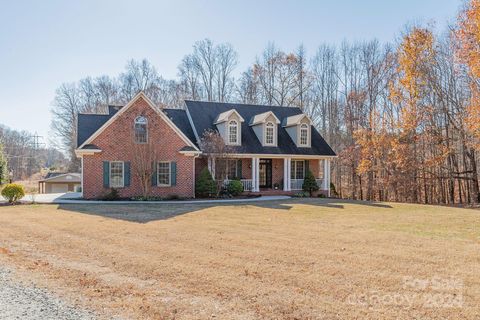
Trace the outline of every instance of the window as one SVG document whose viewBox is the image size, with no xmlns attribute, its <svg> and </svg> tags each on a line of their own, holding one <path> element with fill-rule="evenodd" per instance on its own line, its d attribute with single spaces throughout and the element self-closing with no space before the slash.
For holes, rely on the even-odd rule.
<svg viewBox="0 0 480 320">
<path fill-rule="evenodd" d="M 300 129 L 300 145 L 303 146 L 308 146 L 308 125 L 306 124 L 301 124 Z"/>
<path fill-rule="evenodd" d="M 238 144 L 238 125 L 237 121 L 233 120 L 229 122 L 228 129 L 228 140 L 229 144 Z"/>
<path fill-rule="evenodd" d="M 170 162 L 159 162 L 157 168 L 157 185 L 160 186 L 170 186 L 171 184 L 171 172 L 170 168 L 171 168 Z"/>
<path fill-rule="evenodd" d="M 215 174 L 216 172 L 216 178 L 217 180 L 225 178 L 231 180 L 236 178 L 240 178 L 241 177 L 237 177 L 237 160 L 231 159 L 226 159 L 222 160 L 217 160 Z"/>
<path fill-rule="evenodd" d="M 323 179 L 324 177 L 325 162 L 324 161 L 326 160 L 320 159 L 319 161 L 319 165 L 318 178 Z"/>
<path fill-rule="evenodd" d="M 115 162 L 110 162 L 110 187 L 115 188 L 119 188 L 124 187 L 124 163 L 120 161 L 113 161 Z"/>
<path fill-rule="evenodd" d="M 304 179 L 304 160 L 292 160 L 291 163 L 291 179 Z"/>
<path fill-rule="evenodd" d="M 265 144 L 268 145 L 274 145 L 274 128 L 275 128 L 273 123 L 272 122 L 268 122 L 266 125 L 265 134 Z"/>
<path fill-rule="evenodd" d="M 135 133 L 135 142 L 138 143 L 147 143 L 147 136 L 148 138 L 147 131 L 147 120 L 144 116 L 140 116 L 135 119 L 134 129 Z"/>
</svg>

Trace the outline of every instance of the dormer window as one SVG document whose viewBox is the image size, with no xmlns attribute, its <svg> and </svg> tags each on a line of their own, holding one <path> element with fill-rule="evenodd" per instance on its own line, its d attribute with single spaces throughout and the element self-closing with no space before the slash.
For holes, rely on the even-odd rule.
<svg viewBox="0 0 480 320">
<path fill-rule="evenodd" d="M 291 138 L 295 143 L 299 147 L 311 147 L 311 131 L 312 123 L 311 119 L 309 119 L 307 115 L 303 114 L 297 114 L 283 119 L 282 125 L 285 129 Z"/>
<path fill-rule="evenodd" d="M 273 122 L 267 122 L 265 126 L 265 145 L 274 145 L 275 143 L 275 126 Z"/>
<path fill-rule="evenodd" d="M 308 125 L 304 123 L 305 124 L 301 124 L 300 129 L 300 145 L 303 146 L 307 146 L 309 145 L 308 140 L 309 133 L 308 131 L 309 127 Z"/>
<path fill-rule="evenodd" d="M 228 124 L 228 143 L 232 145 L 234 145 L 238 144 L 239 139 L 238 134 L 239 133 L 238 126 L 238 122 L 235 120 L 231 120 Z"/>
<path fill-rule="evenodd" d="M 143 116 L 138 116 L 135 120 L 134 124 L 134 128 L 135 142 L 141 144 L 147 143 L 148 135 L 147 123 L 147 119 Z"/>
<path fill-rule="evenodd" d="M 220 113 L 217 117 L 214 123 L 216 126 L 218 131 L 224 140 L 226 145 L 241 145 L 241 132 L 242 128 L 241 123 L 245 121 L 238 112 L 234 109 L 230 109 L 230 110 Z"/>
<path fill-rule="evenodd" d="M 250 120 L 249 125 L 253 130 L 259 141 L 261 142 L 262 146 L 277 146 L 277 128 L 280 121 L 275 114 L 271 110 L 263 113 L 254 115 Z"/>
</svg>

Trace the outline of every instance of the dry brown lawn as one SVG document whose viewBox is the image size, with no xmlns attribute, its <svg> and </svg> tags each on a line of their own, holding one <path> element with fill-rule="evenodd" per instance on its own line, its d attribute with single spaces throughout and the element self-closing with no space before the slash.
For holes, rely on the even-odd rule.
<svg viewBox="0 0 480 320">
<path fill-rule="evenodd" d="M 126 318 L 187 319 L 478 319 L 480 312 L 480 211 L 445 207 L 386 203 L 369 203 L 322 199 L 292 200 L 232 205 L 141 204 L 121 205 L 27 205 L 0 208 L 0 263 L 15 266 L 19 277 L 27 278 L 83 306 L 93 308 L 106 318 L 114 315 Z"/>
</svg>

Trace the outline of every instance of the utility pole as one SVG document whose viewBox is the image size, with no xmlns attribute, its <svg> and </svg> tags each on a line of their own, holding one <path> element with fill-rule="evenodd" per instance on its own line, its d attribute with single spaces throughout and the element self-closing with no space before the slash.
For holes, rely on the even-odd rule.
<svg viewBox="0 0 480 320">
<path fill-rule="evenodd" d="M 30 156 L 28 160 L 27 171 L 27 175 L 30 176 L 34 173 L 32 169 L 36 167 L 37 157 L 37 151 L 45 145 L 43 142 L 40 142 L 42 138 L 43 141 L 43 136 L 38 135 L 36 131 L 35 134 L 30 137 L 31 141 L 30 146 L 31 146 L 30 151 Z"/>
</svg>

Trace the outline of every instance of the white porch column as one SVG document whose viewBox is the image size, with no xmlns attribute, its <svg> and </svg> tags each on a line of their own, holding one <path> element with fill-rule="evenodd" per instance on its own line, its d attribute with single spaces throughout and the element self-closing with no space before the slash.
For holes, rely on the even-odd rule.
<svg viewBox="0 0 480 320">
<path fill-rule="evenodd" d="M 259 164 L 260 160 L 259 158 L 255 158 L 256 160 L 256 167 L 255 165 L 256 171 L 256 192 L 259 192 L 260 191 L 259 182 Z"/>
<path fill-rule="evenodd" d="M 330 161 L 329 159 L 325 159 L 324 162 L 324 187 L 323 189 L 328 191 L 328 196 L 330 196 Z"/>
<path fill-rule="evenodd" d="M 209 157 L 207 161 L 208 163 L 208 169 L 210 173 L 214 180 L 215 180 L 215 159 Z"/>
<path fill-rule="evenodd" d="M 252 192 L 259 192 L 259 158 L 254 158 L 256 157 L 252 158 L 252 166 L 251 164 L 252 170 Z"/>
<path fill-rule="evenodd" d="M 286 191 L 291 191 L 291 178 L 290 174 L 291 170 L 291 158 L 284 158 L 284 177 L 283 179 L 284 183 L 283 190 Z"/>
</svg>

